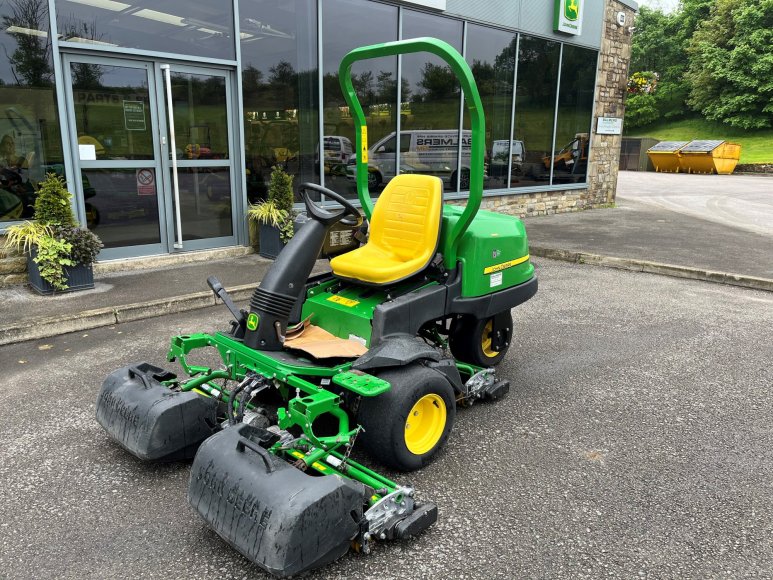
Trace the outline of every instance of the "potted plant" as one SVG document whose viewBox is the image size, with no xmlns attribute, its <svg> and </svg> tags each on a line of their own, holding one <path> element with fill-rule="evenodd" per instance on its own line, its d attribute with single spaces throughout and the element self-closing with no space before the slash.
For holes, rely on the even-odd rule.
<svg viewBox="0 0 773 580">
<path fill-rule="evenodd" d="M 266 200 L 249 206 L 247 214 L 249 219 L 260 223 L 259 240 L 259 252 L 262 257 L 276 258 L 283 247 L 293 237 L 295 214 L 293 210 L 294 195 L 292 186 L 293 176 L 289 175 L 279 166 L 275 166 L 272 171 Z"/>
<path fill-rule="evenodd" d="M 103 245 L 97 236 L 88 230 L 79 227 L 71 208 L 71 194 L 67 190 L 61 177 L 51 172 L 41 184 L 35 202 L 33 220 L 9 227 L 7 231 L 6 246 L 24 253 L 27 257 L 27 267 L 30 284 L 39 294 L 52 294 L 57 291 L 73 291 L 94 287 L 92 265 Z"/>
</svg>

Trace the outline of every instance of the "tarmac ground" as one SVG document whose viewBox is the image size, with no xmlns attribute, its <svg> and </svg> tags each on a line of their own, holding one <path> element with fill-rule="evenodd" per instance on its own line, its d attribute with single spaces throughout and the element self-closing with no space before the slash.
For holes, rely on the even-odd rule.
<svg viewBox="0 0 773 580">
<path fill-rule="evenodd" d="M 368 556 L 352 553 L 307 578 L 471 578 L 773 578 L 773 405 L 769 404 L 773 374 L 773 294 L 729 286 L 537 259 L 540 292 L 514 311 L 516 330 L 514 342 L 498 372 L 513 383 L 509 395 L 499 402 L 460 410 L 448 444 L 431 465 L 412 474 L 384 474 L 415 486 L 420 496 L 438 502 L 439 522 L 418 538 L 380 545 Z M 110 441 L 94 419 L 96 394 L 104 377 L 115 368 L 141 359 L 163 364 L 170 334 L 222 329 L 230 315 L 220 306 L 0 347 L 4 403 L 0 408 L 0 578 L 264 578 L 263 574 L 213 533 L 186 503 L 189 464 L 141 464 Z"/>
</svg>

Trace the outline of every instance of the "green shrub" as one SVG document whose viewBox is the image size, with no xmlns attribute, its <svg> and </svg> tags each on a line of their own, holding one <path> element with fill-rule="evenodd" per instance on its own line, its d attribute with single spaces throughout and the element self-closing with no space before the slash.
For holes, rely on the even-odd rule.
<svg viewBox="0 0 773 580">
<path fill-rule="evenodd" d="M 294 236 L 294 224 L 295 214 L 293 210 L 294 194 L 292 185 L 294 177 L 288 174 L 279 166 L 275 166 L 272 171 L 268 191 L 267 200 L 250 206 L 247 212 L 248 218 L 263 224 L 273 226 L 279 230 L 281 240 L 286 243 Z"/>
<path fill-rule="evenodd" d="M 61 240 L 64 240 L 71 245 L 70 256 L 76 263 L 86 265 L 93 264 L 103 245 L 99 238 L 92 232 L 85 229 L 74 227 L 56 227 L 54 236 Z"/>
<path fill-rule="evenodd" d="M 46 179 L 40 183 L 40 189 L 36 197 L 34 219 L 40 223 L 57 226 L 77 226 L 77 222 L 72 212 L 71 201 L 72 196 L 66 188 L 64 181 L 61 177 L 53 173 L 48 173 Z"/>
<path fill-rule="evenodd" d="M 38 266 L 41 277 L 54 287 L 55 289 L 64 290 L 68 288 L 64 270 L 64 266 L 73 266 L 77 263 L 70 257 L 70 253 L 72 246 L 68 242 L 52 237 L 42 237 L 37 244 L 37 255 L 33 260 Z"/>
</svg>

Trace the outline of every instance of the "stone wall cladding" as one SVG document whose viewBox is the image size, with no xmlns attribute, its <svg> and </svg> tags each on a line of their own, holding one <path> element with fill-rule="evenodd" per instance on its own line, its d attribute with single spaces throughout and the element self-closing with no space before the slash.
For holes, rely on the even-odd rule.
<svg viewBox="0 0 773 580">
<path fill-rule="evenodd" d="M 595 135 L 597 117 L 624 117 L 624 106 L 631 49 L 631 28 L 634 24 L 635 10 L 616 0 L 605 0 L 605 15 L 594 99 L 594 113 L 587 181 L 587 189 L 555 191 L 484 198 L 482 208 L 521 216 L 542 215 L 574 211 L 607 205 L 615 201 L 622 135 Z M 626 23 L 622 27 L 618 25 L 616 16 L 618 12 L 626 13 Z"/>
</svg>

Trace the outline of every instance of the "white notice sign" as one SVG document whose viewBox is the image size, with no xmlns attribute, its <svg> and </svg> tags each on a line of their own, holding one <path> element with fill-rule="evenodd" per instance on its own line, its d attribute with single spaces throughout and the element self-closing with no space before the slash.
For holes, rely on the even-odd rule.
<svg viewBox="0 0 773 580">
<path fill-rule="evenodd" d="M 96 146 L 92 144 L 79 144 L 79 156 L 80 160 L 85 161 L 92 161 L 96 160 Z"/>
<path fill-rule="evenodd" d="M 607 117 L 599 117 L 597 120 L 596 134 L 617 135 L 622 134 L 623 118 Z"/>
</svg>

